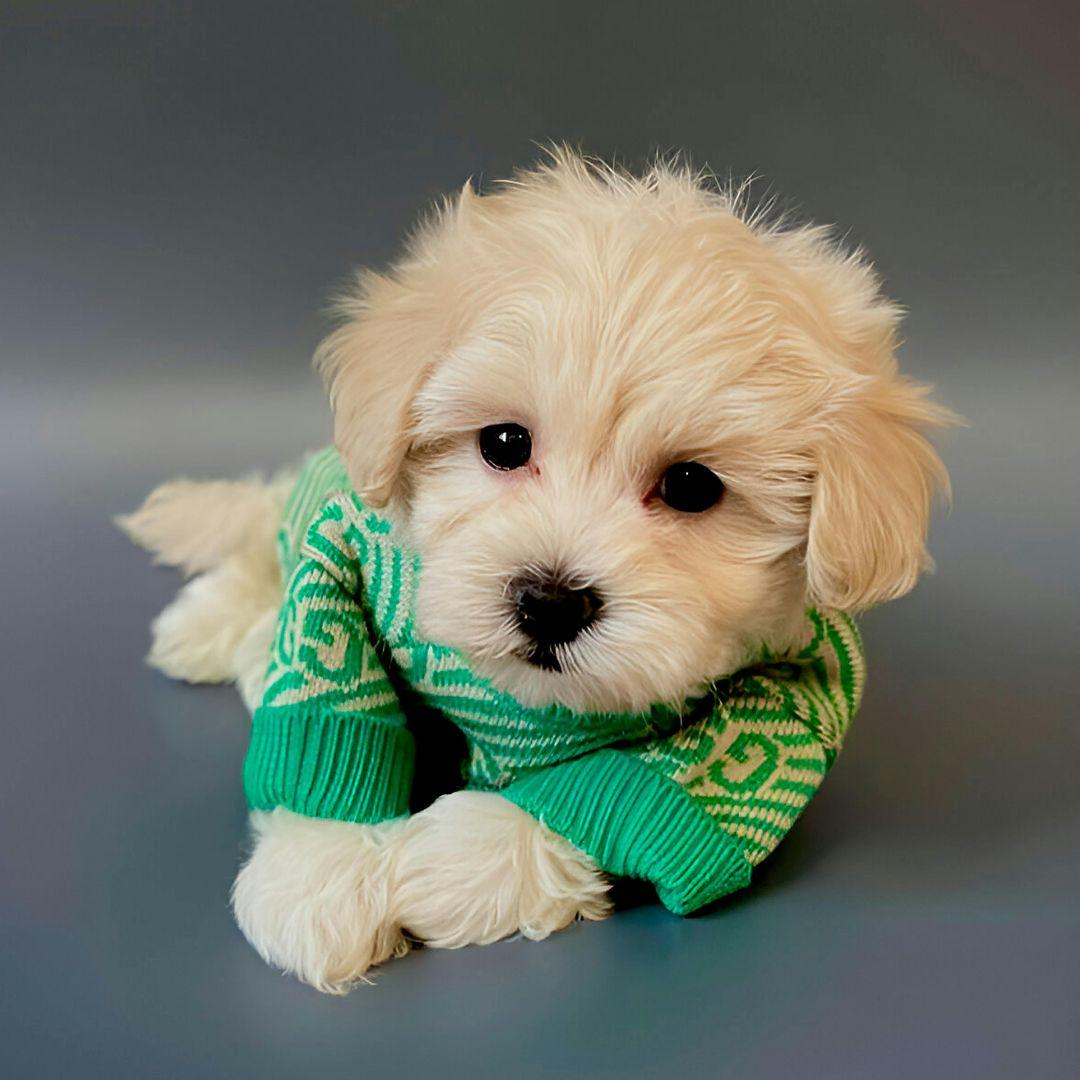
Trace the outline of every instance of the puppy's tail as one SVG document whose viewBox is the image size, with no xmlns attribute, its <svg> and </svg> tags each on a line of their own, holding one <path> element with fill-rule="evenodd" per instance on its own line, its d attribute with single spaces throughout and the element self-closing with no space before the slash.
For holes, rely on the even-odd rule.
<svg viewBox="0 0 1080 1080">
<path fill-rule="evenodd" d="M 211 570 L 240 550 L 251 549 L 260 554 L 273 553 L 280 512 L 289 488 L 288 481 L 280 478 L 268 484 L 257 480 L 197 482 L 181 479 L 163 484 L 153 491 L 139 508 L 132 513 L 115 517 L 116 524 L 136 543 L 153 554 L 157 563 L 177 567 L 187 576 Z"/>
</svg>

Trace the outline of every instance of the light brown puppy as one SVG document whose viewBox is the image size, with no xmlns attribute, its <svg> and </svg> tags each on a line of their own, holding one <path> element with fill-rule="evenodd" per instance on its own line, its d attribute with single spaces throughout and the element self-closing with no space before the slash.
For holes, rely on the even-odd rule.
<svg viewBox="0 0 1080 1080">
<path fill-rule="evenodd" d="M 922 432 L 953 417 L 896 369 L 897 314 L 863 257 L 842 252 L 817 228 L 773 228 L 684 169 L 660 165 L 637 179 L 558 151 L 550 162 L 479 198 L 468 187 L 416 234 L 405 257 L 386 274 L 363 274 L 343 307 L 344 320 L 316 355 L 334 406 L 337 444 L 360 496 L 392 516 L 424 559 L 417 618 L 424 636 L 459 648 L 478 672 L 528 705 L 558 701 L 576 709 L 639 710 L 657 701 L 682 702 L 706 679 L 737 670 L 763 641 L 783 650 L 809 603 L 854 612 L 907 592 L 928 563 L 925 545 L 931 498 L 948 486 L 943 466 Z M 257 846 L 236 887 L 240 923 L 264 956 L 326 990 L 341 988 L 402 947 L 402 924 L 434 944 L 454 946 L 520 931 L 539 938 L 578 916 L 605 915 L 604 882 L 587 858 L 496 794 L 448 795 L 405 825 L 366 827 L 299 819 L 283 811 L 256 816 Z M 249 702 L 256 693 L 277 595 L 266 598 L 266 543 L 202 558 L 190 522 L 207 518 L 194 493 L 149 504 L 128 524 L 164 557 L 219 576 L 196 581 L 159 623 L 154 655 L 170 673 L 192 678 L 240 677 Z M 546 671 L 522 659 L 520 631 L 507 622 L 503 587 L 510 574 L 529 564 L 565 567 L 581 583 L 603 583 L 605 618 Z M 657 479 L 669 462 L 700 461 L 724 481 L 725 499 L 714 513 L 675 514 L 656 498 Z M 475 446 L 478 429 L 507 421 L 527 427 L 535 447 L 528 467 L 503 473 L 484 467 Z M 272 491 L 248 501 L 264 538 L 278 501 Z M 219 629 L 213 657 L 195 647 L 209 618 Z"/>
</svg>

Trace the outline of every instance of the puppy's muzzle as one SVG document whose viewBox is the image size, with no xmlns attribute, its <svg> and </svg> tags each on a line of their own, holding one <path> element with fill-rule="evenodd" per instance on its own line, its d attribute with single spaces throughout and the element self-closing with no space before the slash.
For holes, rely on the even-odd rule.
<svg viewBox="0 0 1080 1080">
<path fill-rule="evenodd" d="M 568 644 L 596 620 L 603 606 L 603 599 L 598 591 L 590 587 L 576 587 L 554 570 L 519 575 L 510 582 L 509 592 L 518 626 L 534 646 L 526 657 L 531 663 L 552 670 L 559 670 L 560 666 L 554 652 L 556 646 Z"/>
</svg>

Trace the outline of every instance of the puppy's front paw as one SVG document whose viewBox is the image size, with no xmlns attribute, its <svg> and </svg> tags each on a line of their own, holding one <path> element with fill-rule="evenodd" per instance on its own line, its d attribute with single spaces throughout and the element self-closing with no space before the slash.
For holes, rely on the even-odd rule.
<svg viewBox="0 0 1080 1080">
<path fill-rule="evenodd" d="M 411 933 L 432 946 L 446 948 L 489 943 L 518 932 L 537 941 L 579 918 L 602 919 L 610 913 L 606 881 L 590 858 L 511 802 L 494 793 L 458 792 L 444 797 L 405 824 L 395 862 L 394 901 L 397 921 Z"/>
<path fill-rule="evenodd" d="M 251 814 L 256 843 L 252 856 L 237 876 L 232 895 L 234 913 L 241 930 L 264 959 L 324 992 L 343 993 L 363 978 L 369 967 L 408 951 L 408 946 L 389 914 L 389 866 L 394 838 L 400 833 L 402 822 L 364 825 L 308 818 L 281 809 Z"/>
</svg>

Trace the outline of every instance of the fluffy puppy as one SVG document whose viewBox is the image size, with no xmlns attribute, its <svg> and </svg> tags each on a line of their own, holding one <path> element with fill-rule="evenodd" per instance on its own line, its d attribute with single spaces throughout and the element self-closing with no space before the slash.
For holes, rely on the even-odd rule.
<svg viewBox="0 0 1080 1080">
<path fill-rule="evenodd" d="M 683 168 L 660 165 L 635 178 L 559 151 L 551 161 L 479 198 L 468 185 L 417 231 L 405 256 L 386 273 L 363 273 L 341 307 L 342 323 L 315 356 L 334 408 L 336 445 L 364 502 L 386 514 L 424 561 L 417 601 L 423 635 L 461 650 L 473 670 L 526 705 L 563 704 L 574 710 L 631 711 L 683 700 L 710 681 L 737 670 L 766 644 L 778 653 L 792 645 L 808 604 L 854 613 L 909 591 L 928 562 L 925 543 L 931 498 L 948 486 L 942 464 L 922 432 L 952 417 L 896 369 L 897 315 L 863 256 L 842 252 L 821 229 L 769 225 Z M 607 915 L 606 881 L 586 855 L 496 793 L 449 794 L 409 821 L 370 826 L 302 819 L 283 810 L 254 813 L 255 849 L 235 884 L 234 903 L 240 925 L 264 957 L 324 990 L 341 990 L 404 947 L 404 930 L 431 944 L 453 947 L 519 933 L 539 939 L 575 918 Z M 248 702 L 256 700 L 280 593 L 271 538 L 284 486 L 222 491 L 214 486 L 164 489 L 125 525 L 160 557 L 201 574 L 157 622 L 152 659 L 170 674 L 195 680 L 239 679 Z M 539 566 L 603 594 L 603 615 L 587 632 L 538 656 L 507 604 L 507 582 Z M 672 462 L 697 462 L 722 482 L 723 501 L 707 513 L 679 513 L 665 502 L 664 479 Z M 477 448 L 477 432 L 497 424 L 515 424 L 531 437 L 531 455 L 522 469 L 490 469 Z"/>
</svg>

